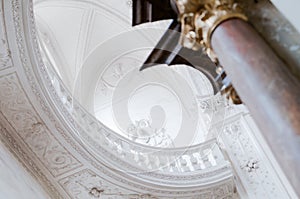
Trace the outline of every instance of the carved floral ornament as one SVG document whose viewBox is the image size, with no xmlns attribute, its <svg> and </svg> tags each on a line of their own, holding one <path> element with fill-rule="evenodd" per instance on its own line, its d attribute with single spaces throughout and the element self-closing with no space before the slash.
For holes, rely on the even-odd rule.
<svg viewBox="0 0 300 199">
<path fill-rule="evenodd" d="M 26 121 L 27 122 L 11 123 L 18 132 L 23 133 L 23 129 L 29 129 L 24 133 L 30 134 L 26 140 L 24 139 L 32 151 L 31 155 L 38 158 L 44 163 L 41 167 L 49 170 L 49 176 L 44 177 L 50 179 L 45 186 L 52 187 L 52 180 L 57 180 L 64 176 L 68 176 L 60 180 L 60 187 L 54 187 L 52 192 L 56 195 L 60 194 L 56 189 L 60 190 L 64 189 L 72 198 L 83 198 L 76 195 L 83 194 L 96 197 L 118 193 L 117 191 L 113 191 L 109 192 L 105 187 L 98 186 L 97 182 L 86 187 L 90 188 L 86 190 L 75 180 L 69 183 L 70 176 L 78 177 L 75 172 L 86 165 L 96 170 L 95 175 L 102 179 L 108 178 L 137 191 L 145 194 L 140 194 L 121 192 L 132 198 L 148 198 L 153 197 L 146 193 L 154 193 L 158 195 L 171 195 L 173 193 L 166 189 L 162 190 L 158 188 L 156 179 L 160 180 L 159 185 L 166 183 L 170 186 L 177 186 L 178 183 L 184 184 L 188 182 L 192 184 L 196 184 L 195 188 L 190 190 L 178 190 L 177 195 L 182 198 L 190 194 L 202 196 L 210 194 L 215 195 L 219 193 L 219 190 L 225 190 L 227 195 L 231 195 L 234 187 L 231 169 L 227 161 L 221 155 L 215 160 L 213 165 L 209 159 L 203 163 L 204 168 L 194 168 L 196 175 L 191 175 L 192 170 L 186 170 L 187 161 L 182 160 L 177 164 L 169 166 L 174 175 L 169 172 L 152 173 L 150 172 L 145 174 L 139 171 L 144 171 L 137 166 L 136 161 L 145 163 L 143 154 L 132 158 L 128 155 L 123 158 L 119 154 L 121 145 L 126 143 L 122 142 L 99 123 L 92 117 L 87 116 L 85 110 L 75 103 L 71 105 L 75 108 L 69 112 L 68 107 L 71 100 L 63 100 L 66 99 L 72 99 L 64 86 L 60 83 L 58 74 L 49 72 L 52 70 L 45 67 L 42 57 L 39 51 L 34 22 L 32 6 L 26 4 L 30 1 L 12 0 L 14 27 L 16 34 L 16 39 L 17 45 L 13 52 L 20 52 L 20 68 L 23 67 L 25 72 L 24 74 L 20 72 L 28 82 L 33 93 L 37 98 L 38 105 L 43 110 L 35 109 L 28 99 L 26 93 L 18 78 L 19 72 L 14 75 L 10 75 L 12 78 L 9 85 L 0 82 L 0 86 L 12 88 L 12 94 L 17 96 L 3 96 L 4 102 L 18 104 L 23 107 L 17 111 L 15 106 L 6 106 L 1 112 L 6 111 L 8 119 L 12 121 L 15 115 L 20 115 L 19 110 L 24 115 L 24 119 L 18 121 Z M 142 175 L 133 177 L 126 175 L 122 176 L 114 174 L 114 169 L 102 166 L 98 161 L 97 157 L 93 156 L 87 155 L 86 151 L 81 149 L 80 143 L 70 138 L 71 132 L 77 135 L 81 134 L 79 138 L 84 140 L 101 154 L 100 157 L 108 159 L 120 166 L 127 171 L 129 170 L 138 171 Z M 74 132 L 66 131 L 57 120 L 54 114 L 56 109 L 48 104 L 48 100 L 53 100 L 65 120 L 61 121 L 73 127 Z M 50 131 L 47 124 L 43 122 L 39 115 L 39 110 L 49 119 L 55 128 Z M 170 155 L 160 153 L 153 165 L 157 167 L 164 163 L 165 157 Z M 154 179 L 148 187 L 133 180 L 145 177 L 148 179 Z M 101 140 L 108 145 L 99 145 L 92 141 L 93 137 L 92 131 L 100 135 L 97 139 Z M 205 179 L 205 186 L 210 179 L 214 180 L 212 186 L 206 189 L 197 189 L 203 185 L 201 179 Z M 196 164 L 201 161 L 200 153 L 203 150 L 197 148 L 198 160 L 192 159 L 187 162 Z M 219 184 L 215 183 L 215 176 L 221 175 L 225 176 Z M 139 148 L 131 148 L 130 152 L 134 151 L 146 153 L 144 147 Z M 64 147 L 56 137 L 58 134 L 63 137 L 66 144 Z M 44 89 L 53 95 L 50 96 L 44 96 L 40 89 Z M 30 44 L 34 52 L 28 53 L 26 43 Z M 198 172 L 195 170 L 203 170 L 209 167 L 215 167 L 207 172 Z M 39 146 L 34 145 L 36 139 L 43 140 L 42 145 L 38 141 Z M 192 158 L 196 152 L 188 150 Z M 53 80 L 57 80 L 59 86 L 53 85 Z M 10 81 L 5 77 L 0 80 L 4 82 Z M 74 187 L 80 190 L 85 190 L 85 192 L 74 191 Z M 38 63 L 32 64 L 30 60 L 38 60 Z M 36 81 L 35 75 L 37 75 L 42 81 Z M 23 25 L 27 25 L 26 32 L 22 29 Z M 172 152 L 173 156 L 178 155 L 178 151 Z M 38 72 L 34 74 L 33 70 L 35 66 Z M 29 15 L 22 13 L 28 9 Z M 186 155 L 188 154 L 180 152 L 179 156 Z M 82 160 L 87 163 L 84 165 L 80 164 Z M 78 128 L 77 122 L 83 128 Z M 30 37 L 23 37 L 24 33 Z M 148 165 L 152 168 L 150 160 Z M 31 122 L 27 123 L 29 117 Z M 12 111 L 14 114 L 7 114 Z M 218 147 L 213 148 L 219 151 Z M 209 143 L 209 146 L 215 143 Z M 73 149 L 68 151 L 69 147 Z M 77 152 L 69 152 L 73 150 Z"/>
<path fill-rule="evenodd" d="M 214 31 L 221 23 L 229 19 L 236 18 L 246 21 L 248 20 L 237 3 L 233 0 L 177 0 L 175 1 L 177 8 L 177 10 L 181 24 L 181 36 L 180 41 L 181 45 L 187 48 L 195 50 L 203 49 L 207 54 L 210 59 L 215 63 L 219 65 L 217 57 L 213 50 L 211 43 L 211 38 Z M 242 102 L 240 98 L 230 82 L 229 84 L 224 84 L 221 93 L 226 96 L 228 100 L 235 104 L 241 104 Z M 220 65 L 218 70 L 223 71 Z"/>
<path fill-rule="evenodd" d="M 25 42 L 30 43 L 35 43 L 30 41 L 26 41 L 26 39 L 22 38 L 21 26 L 24 24 L 30 24 L 22 21 L 22 17 L 27 15 L 22 13 L 25 9 L 20 5 L 20 3 L 27 5 L 27 0 L 23 1 L 12 1 L 14 9 L 13 11 L 14 15 L 15 28 L 17 31 L 17 38 L 18 46 L 20 49 L 22 61 L 23 66 L 26 72 L 27 81 L 28 81 L 30 85 L 33 90 L 33 94 L 37 97 L 39 104 L 43 107 L 45 107 L 45 113 L 52 121 L 52 113 L 50 109 L 48 112 L 46 104 L 44 100 L 43 95 L 37 88 L 36 84 L 41 84 L 41 82 L 37 82 L 31 75 L 33 69 L 30 64 L 25 64 L 27 63 L 25 60 L 31 60 L 31 58 L 29 59 L 28 54 L 32 54 L 25 51 L 27 51 L 24 44 Z M 143 189 L 146 194 L 149 190 L 153 192 L 156 191 L 147 187 L 147 189 L 139 185 L 133 184 L 128 184 L 133 180 L 129 179 L 117 179 L 119 175 L 115 177 L 111 174 L 107 174 L 106 171 L 99 166 L 91 160 L 89 156 L 83 154 L 86 154 L 81 151 L 80 147 L 67 136 L 64 131 L 59 129 L 59 124 L 53 119 L 55 123 L 56 130 L 61 133 L 68 144 L 69 144 L 75 149 L 71 151 L 76 151 L 77 156 L 84 156 L 84 162 L 88 162 L 93 165 L 96 169 L 101 175 L 110 175 L 109 177 L 114 179 L 118 182 L 126 184 L 126 185 L 139 190 Z M 39 167 L 44 168 L 44 167 L 37 164 L 38 166 L 31 160 L 29 161 L 30 158 L 34 157 L 34 154 L 26 154 L 23 147 L 18 146 L 18 143 L 14 141 L 11 133 L 5 133 L 5 136 L 9 138 L 8 140 L 11 144 L 11 146 L 15 148 L 14 150 L 18 152 L 20 157 L 22 157 L 28 161 L 28 165 L 31 165 L 33 171 L 38 177 L 42 181 L 47 185 L 52 192 L 57 192 L 53 198 L 62 198 L 64 197 L 54 197 L 61 195 L 56 191 L 57 185 L 51 181 L 51 178 L 46 177 L 42 172 Z M 203 194 L 198 198 L 211 198 L 210 195 L 218 191 L 220 198 L 224 198 L 223 197 L 224 190 L 230 193 L 233 191 L 229 188 L 219 185 L 219 188 L 205 190 L 201 192 L 207 192 Z M 90 189 L 86 191 L 86 195 L 87 194 L 98 196 L 101 194 L 104 195 L 105 191 L 107 191 L 106 193 L 117 193 L 116 191 L 112 192 L 108 192 L 106 187 L 99 187 L 93 184 L 89 187 Z M 57 190 L 62 190 L 63 187 L 66 191 L 74 194 L 74 198 L 76 198 L 76 194 L 80 194 L 78 191 L 74 191 L 73 187 L 69 187 L 62 183 L 60 188 Z M 63 174 L 67 180 L 71 176 L 75 176 L 77 179 L 76 173 L 71 173 L 79 170 L 80 169 L 72 170 L 73 167 L 67 167 L 66 168 L 64 164 L 60 166 L 65 168 L 70 169 L 68 175 L 67 173 Z M 259 162 L 259 166 L 255 161 L 253 162 L 247 162 L 247 168 L 256 168 L 263 169 L 263 162 Z M 41 120 L 37 120 L 36 123 L 32 123 L 32 130 L 35 132 L 42 128 L 46 128 L 43 124 L 38 122 Z M 178 193 L 180 199 L 184 195 L 189 195 L 197 193 L 192 191 L 191 189 L 190 191 Z M 73 118 L 69 117 L 65 117 L 64 122 L 71 126 L 73 125 Z M 52 85 L 50 84 L 44 85 L 46 90 L 54 96 L 56 97 L 54 89 L 52 91 L 49 85 Z M 246 144 L 254 148 L 257 146 L 254 142 L 252 145 L 250 138 L 243 141 L 243 139 L 239 139 L 240 141 L 245 143 L 248 139 L 250 143 Z M 48 74 L 45 72 L 41 72 L 42 76 L 40 78 L 49 80 Z M 40 60 L 39 55 L 36 51 L 35 53 L 32 53 L 34 57 L 32 59 L 33 61 L 35 59 Z M 191 176 L 194 176 L 189 173 L 188 175 L 184 176 L 186 181 L 190 181 Z M 87 126 L 90 127 L 92 126 L 90 121 L 84 120 Z M 158 175 L 149 177 L 158 178 L 165 177 L 162 175 Z M 45 164 L 46 169 L 51 169 L 51 164 Z M 6 100 L 11 102 L 11 99 L 17 99 L 22 102 L 19 97 L 17 98 L 11 98 Z M 167 191 L 162 191 L 157 194 L 168 194 Z M 251 153 L 258 153 L 255 148 Z M 247 148 L 247 151 L 251 152 L 252 149 L 249 147 L 250 149 Z M 10 106 L 11 108 L 15 110 L 15 106 Z M 243 135 L 247 133 L 247 131 L 243 131 Z M 62 93 L 67 96 L 66 92 L 60 92 Z M 79 187 L 77 183 L 73 186 Z M 58 99 L 54 102 L 58 104 Z M 56 158 L 51 158 L 51 160 L 56 160 Z M 142 199 L 146 195 L 141 195 Z M 41 68 L 43 69 L 41 62 L 40 64 Z M 16 93 L 21 94 L 20 92 L 13 92 Z M 58 164 L 62 161 L 57 161 Z M 59 86 L 60 89 L 64 87 Z M 238 145 L 241 146 L 247 146 L 246 145 Z M 236 160 L 242 156 L 240 155 Z M 25 111 L 28 112 L 26 107 Z M 47 135 L 44 132 L 43 135 Z M 242 151 L 237 149 L 236 151 Z M 269 176 L 271 174 L 265 174 Z M 167 175 L 166 178 L 170 178 Z M 13 32 L 12 30 L 8 32 Z M 82 115 L 87 115 L 83 113 Z M 275 190 L 280 190 L 279 188 Z M 200 191 L 198 193 L 200 196 Z M 33 21 L 33 18 L 30 19 Z M 34 34 L 32 37 L 34 38 Z M 51 132 L 47 133 L 50 134 Z M 79 107 L 78 110 L 79 113 Z M 238 137 L 241 138 L 241 136 Z M 266 180 L 263 181 L 266 182 Z M 263 187 L 266 188 L 266 186 Z"/>
<path fill-rule="evenodd" d="M 181 44 L 185 47 L 190 48 L 194 50 L 199 50 L 202 46 L 212 60 L 212 61 L 217 62 L 217 59 L 212 49 L 211 44 L 211 38 L 212 34 L 218 25 L 227 20 L 233 18 L 238 18 L 247 21 L 247 17 L 243 14 L 238 4 L 233 1 L 235 0 L 176 0 L 176 4 L 179 12 L 179 17 L 182 25 L 182 29 Z"/>
</svg>

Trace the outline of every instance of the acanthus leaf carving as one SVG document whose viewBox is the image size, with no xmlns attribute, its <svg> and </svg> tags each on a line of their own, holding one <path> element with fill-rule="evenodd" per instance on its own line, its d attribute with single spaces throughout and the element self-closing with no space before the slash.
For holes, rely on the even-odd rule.
<svg viewBox="0 0 300 199">
<path fill-rule="evenodd" d="M 12 64 L 11 53 L 9 49 L 7 38 L 7 35 L 5 27 L 4 19 L 3 4 L 1 4 L 0 7 L 0 16 L 1 14 L 0 21 L 0 70 L 3 70 L 7 68 L 12 67 Z"/>
<path fill-rule="evenodd" d="M 15 128 L 19 135 L 28 146 L 33 152 L 44 164 L 54 176 L 57 176 L 76 168 L 80 167 L 81 165 L 78 160 L 75 159 L 50 133 L 48 127 L 41 122 L 40 123 L 41 119 L 27 98 L 17 78 L 16 74 L 10 74 L 10 75 L 0 78 L 0 90 L 5 92 L 0 92 L 0 103 L 1 111 L 9 123 Z"/>
</svg>

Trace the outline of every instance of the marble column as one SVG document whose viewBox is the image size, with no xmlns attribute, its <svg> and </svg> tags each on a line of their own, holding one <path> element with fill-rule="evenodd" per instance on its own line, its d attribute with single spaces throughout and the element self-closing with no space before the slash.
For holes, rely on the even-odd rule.
<svg viewBox="0 0 300 199">
<path fill-rule="evenodd" d="M 298 195 L 300 196 L 300 163 L 300 84 L 298 79 L 293 76 L 285 65 L 249 23 L 242 20 L 233 18 L 222 22 L 213 32 L 211 38 L 211 45 L 219 61 L 232 81 L 233 84 L 243 102 L 247 105 L 253 117 L 267 141 L 283 170 L 289 179 Z"/>
</svg>

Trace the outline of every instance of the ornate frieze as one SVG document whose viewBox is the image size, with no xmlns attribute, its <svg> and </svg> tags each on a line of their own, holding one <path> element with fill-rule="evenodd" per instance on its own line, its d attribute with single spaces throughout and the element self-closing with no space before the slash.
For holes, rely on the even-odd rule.
<svg viewBox="0 0 300 199">
<path fill-rule="evenodd" d="M 24 166 L 34 176 L 38 179 L 38 182 L 42 182 L 44 184 L 48 194 L 57 199 L 63 198 L 54 185 L 53 186 L 54 183 L 50 181 L 43 171 L 37 165 L 35 161 L 31 158 L 31 154 L 28 155 L 20 145 L 18 141 L 16 141 L 13 135 L 15 132 L 14 133 L 10 131 L 10 132 L 5 128 L 0 125 L 0 141 L 7 145 L 15 155 L 15 156 Z"/>
<path fill-rule="evenodd" d="M 258 141 L 254 135 L 257 133 L 253 132 L 258 129 L 254 126 L 250 126 L 251 122 L 251 118 L 246 116 L 244 113 L 239 115 L 233 116 L 232 120 L 225 121 L 223 128 L 223 133 L 220 134 L 220 138 L 224 144 L 227 152 L 231 160 L 235 171 L 238 177 L 241 181 L 247 193 L 249 198 L 258 197 L 262 197 L 262 196 L 274 198 L 289 198 L 288 194 L 284 188 L 284 186 L 279 179 L 274 169 L 270 163 L 263 149 L 259 144 L 263 144 L 263 140 Z"/>
<path fill-rule="evenodd" d="M 180 168 L 180 172 L 171 175 L 163 170 L 156 173 L 143 173 L 138 176 L 124 174 L 123 176 L 115 174 L 111 169 L 104 166 L 101 162 L 108 157 L 117 165 L 119 164 L 123 167 L 123 171 L 132 168 L 130 164 L 121 164 L 125 162 L 121 157 L 119 147 L 126 142 L 121 142 L 108 130 L 104 127 L 99 126 L 80 106 L 73 101 L 64 89 L 60 82 L 58 83 L 62 94 L 58 94 L 51 82 L 53 80 L 44 66 L 37 46 L 33 20 L 32 7 L 30 6 L 29 16 L 22 12 L 27 8 L 22 6 L 28 1 L 12 0 L 15 29 L 17 36 L 18 48 L 22 63 L 19 67 L 25 70 L 24 79 L 29 86 L 38 104 L 43 109 L 39 110 L 33 110 L 34 106 L 30 103 L 15 74 L 10 75 L 6 77 L 2 77 L 0 81 L 1 98 L 1 110 L 6 118 L 18 133 L 28 148 L 32 151 L 32 155 L 37 156 L 44 165 L 56 179 L 62 178 L 59 182 L 61 186 L 70 196 L 80 196 L 99 197 L 102 193 L 114 194 L 116 190 L 111 190 L 111 192 L 105 192 L 108 184 L 106 178 L 112 179 L 116 185 L 117 184 L 145 193 L 152 192 L 161 195 L 168 195 L 170 199 L 172 194 L 176 194 L 181 198 L 213 198 L 231 198 L 234 191 L 234 185 L 232 179 L 228 180 L 204 190 L 191 190 L 169 191 L 172 189 L 162 190 L 158 181 L 162 179 L 166 182 L 170 181 L 187 182 L 202 177 L 213 176 L 217 173 L 209 172 L 204 172 L 200 175 L 195 175 L 186 169 L 192 168 L 200 165 L 199 172 L 205 167 L 201 167 L 212 163 L 213 158 L 207 160 L 195 157 L 191 151 L 190 157 L 186 159 L 181 155 L 177 165 L 170 165 L 171 171 Z M 255 174 L 264 168 L 262 158 L 258 158 L 254 157 L 241 162 L 238 168 L 246 173 Z M 69 144 L 70 150 L 77 154 L 77 157 L 81 157 L 80 161 L 84 162 L 85 166 L 93 168 L 77 173 L 77 169 L 80 165 L 79 161 L 65 148 L 60 143 L 53 134 L 57 133 L 65 142 Z M 26 32 L 27 36 L 34 39 L 27 42 L 35 45 L 35 49 L 31 58 L 26 55 L 25 38 L 21 36 L 25 33 L 22 27 L 29 22 L 32 23 L 29 27 L 30 32 Z M 236 153 L 230 146 L 235 147 L 235 143 L 230 143 L 237 137 L 243 139 L 240 134 L 234 131 L 232 140 L 229 140 L 228 150 L 242 159 L 243 155 Z M 38 115 L 39 111 L 46 115 L 45 117 L 50 120 L 55 128 L 50 130 Z M 21 157 L 28 159 L 30 165 L 33 164 L 28 155 L 21 153 L 21 149 L 16 142 L 10 141 L 10 145 L 16 148 Z M 146 178 L 152 182 L 148 187 L 136 181 L 142 177 Z M 135 160 L 140 160 L 145 163 L 143 154 L 137 153 L 133 155 Z M 46 99 L 39 87 L 43 87 L 45 93 L 49 93 L 54 98 Z M 244 146 L 247 150 L 250 144 L 238 145 L 237 151 L 242 151 Z M 70 126 L 74 132 L 66 132 L 65 128 L 61 123 L 66 126 Z M 153 163 L 156 164 L 163 162 L 163 155 Z M 56 115 L 63 115 L 63 121 L 57 121 Z M 100 153 L 97 155 L 88 155 L 87 151 Z M 31 60 L 38 60 L 38 65 L 28 62 Z M 34 77 L 34 73 L 41 79 L 46 81 L 39 81 Z M 51 105 L 55 104 L 55 107 L 49 107 L 47 100 L 51 101 Z M 140 148 L 133 147 L 132 150 L 139 152 Z M 228 172 L 228 167 L 225 167 L 220 173 L 224 171 Z M 100 146 L 105 143 L 106 151 Z M 94 132 L 94 138 L 88 132 Z M 107 136 L 111 136 L 104 140 L 100 139 Z M 128 155 L 125 159 L 133 160 Z M 90 150 L 91 145 L 96 150 Z M 5 137 L 10 138 L 8 132 Z M 99 145 L 95 139 L 101 141 Z M 263 176 L 267 173 L 262 173 L 258 174 Z M 77 142 L 72 138 L 77 137 Z M 22 19 L 22 16 L 30 18 Z M 258 166 L 254 165 L 257 160 Z M 249 166 L 251 172 L 247 171 Z M 246 181 L 247 184 L 253 181 Z M 272 179 L 270 179 L 272 189 Z M 231 135 L 225 135 L 230 138 Z M 231 130 L 236 128 L 230 127 Z M 86 146 L 85 150 L 81 150 Z M 190 172 L 190 176 L 186 174 Z M 46 186 L 50 186 L 46 182 Z"/>
<path fill-rule="evenodd" d="M 222 182 L 211 187 L 210 191 L 211 195 L 215 189 L 224 185 L 228 185 L 232 186 L 232 177 L 229 164 L 221 157 L 222 166 L 207 172 L 202 172 L 197 176 L 193 175 L 173 175 L 161 173 L 140 171 L 135 169 L 140 165 L 133 165 L 134 162 L 127 158 L 121 159 L 117 149 L 119 145 L 119 137 L 98 122 L 85 111 L 80 105 L 73 101 L 63 85 L 55 74 L 50 74 L 43 62 L 39 51 L 34 22 L 33 16 L 32 5 L 29 6 L 28 16 L 22 13 L 22 7 L 27 1 L 12 1 L 14 22 L 17 39 L 18 49 L 21 60 L 21 64 L 20 68 L 24 69 L 26 80 L 36 101 L 38 102 L 37 106 L 51 122 L 55 129 L 51 129 L 51 132 L 46 130 L 42 120 L 36 119 L 31 119 L 30 125 L 26 129 L 30 132 L 48 132 L 42 134 L 47 137 L 47 133 L 56 133 L 63 137 L 66 142 L 72 146 L 71 150 L 75 150 L 77 155 L 82 157 L 82 161 L 88 166 L 96 168 L 97 174 L 105 179 L 108 178 L 112 179 L 119 184 L 143 192 L 148 192 L 159 193 L 163 195 L 172 195 L 172 182 L 178 184 L 178 180 L 189 182 L 193 180 L 205 179 L 198 176 L 213 177 L 220 174 L 227 179 L 222 178 Z M 27 52 L 27 47 L 25 43 L 23 24 L 27 25 L 30 31 L 25 33 L 31 40 L 30 44 L 33 49 L 33 58 L 29 59 Z M 138 171 L 139 176 L 124 172 L 122 178 L 113 172 L 119 171 L 119 168 L 110 169 L 102 165 L 107 164 L 107 160 L 113 163 L 112 167 L 120 166 L 122 171 Z M 183 197 L 189 195 L 198 195 L 208 191 L 198 189 L 186 191 L 183 189 L 175 193 Z M 148 187 L 135 181 L 139 180 L 145 177 L 153 183 Z M 157 183 L 161 183 L 161 179 L 165 180 L 169 187 L 167 190 L 160 190 L 160 185 L 158 188 Z M 63 121 L 66 126 L 71 126 L 70 132 L 66 132 L 65 127 L 61 126 Z M 56 113 L 59 118 L 63 116 L 62 121 L 57 122 Z M 41 89 L 46 93 L 50 93 L 51 96 L 45 96 Z M 207 166 L 214 166 L 208 159 Z M 96 150 L 90 150 L 91 146 L 97 146 Z M 30 63 L 29 60 L 37 60 L 37 63 Z M 139 153 L 140 148 L 131 148 Z M 97 143 L 95 138 L 103 138 Z M 102 142 L 108 144 L 108 146 L 101 146 Z M 49 104 L 55 103 L 55 107 L 50 107 Z M 58 83 L 58 87 L 55 88 L 54 82 Z M 53 159 L 61 162 L 59 157 Z M 50 139 L 56 136 L 50 135 Z M 141 152 L 145 152 L 143 146 Z M 189 171 L 183 171 L 179 170 L 180 173 Z M 46 144 L 52 144 L 46 141 L 45 141 Z M 22 20 L 24 16 L 28 18 Z M 90 136 L 94 133 L 95 137 Z M 33 69 L 32 65 L 37 67 Z M 39 83 L 36 79 L 40 79 Z M 21 20 L 27 21 L 25 23 Z M 90 153 L 88 156 L 87 151 Z M 200 187 L 200 184 L 196 184 Z M 97 194 L 97 190 L 94 189 Z"/>
<path fill-rule="evenodd" d="M 3 115 L 10 124 L 18 133 L 22 139 L 32 151 L 49 170 L 54 177 L 70 171 L 81 166 L 81 163 L 76 159 L 53 137 L 48 128 L 43 122 L 28 99 L 22 88 L 16 75 L 17 74 L 11 74 L 4 77 L 0 78 L 0 107 Z"/>
<path fill-rule="evenodd" d="M 200 198 L 205 199 L 217 198 L 215 199 L 224 198 L 233 198 L 234 187 L 233 183 L 229 181 L 227 183 L 214 187 L 207 188 L 197 195 L 185 196 L 180 196 L 180 192 L 170 192 L 169 194 L 174 196 L 162 196 L 163 193 L 159 192 L 139 193 L 122 188 L 114 185 L 105 181 L 98 175 L 94 172 L 90 170 L 86 169 L 64 178 L 59 182 L 64 188 L 71 198 L 79 199 L 84 198 L 103 198 L 126 199 L 148 199 L 171 198 L 178 197 L 186 199 L 196 199 Z"/>
<path fill-rule="evenodd" d="M 86 198 L 112 198 L 116 199 L 133 198 L 139 199 L 143 198 L 147 195 L 150 197 L 146 198 L 156 198 L 150 196 L 150 194 L 140 194 L 132 192 L 112 184 L 105 181 L 98 175 L 94 172 L 86 169 L 67 177 L 60 180 L 60 183 L 64 188 L 71 198 L 77 199 Z"/>
<path fill-rule="evenodd" d="M 11 53 L 9 49 L 7 38 L 7 34 L 5 30 L 4 12 L 3 5 L 1 2 L 0 7 L 0 70 L 6 69 L 7 68 L 12 67 Z"/>
</svg>

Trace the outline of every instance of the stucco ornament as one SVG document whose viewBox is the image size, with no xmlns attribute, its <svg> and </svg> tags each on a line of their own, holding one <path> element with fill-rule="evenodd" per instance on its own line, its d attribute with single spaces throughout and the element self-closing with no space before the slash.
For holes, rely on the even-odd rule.
<svg viewBox="0 0 300 199">
<path fill-rule="evenodd" d="M 238 18 L 247 21 L 247 17 L 243 14 L 238 4 L 231 0 L 176 0 L 176 4 L 180 15 L 180 20 L 182 25 L 182 29 L 181 44 L 185 47 L 197 50 L 203 47 L 212 61 L 217 62 L 217 58 L 214 53 L 211 46 L 211 37 L 213 32 L 219 24 L 229 19 L 234 18 Z"/>
</svg>

